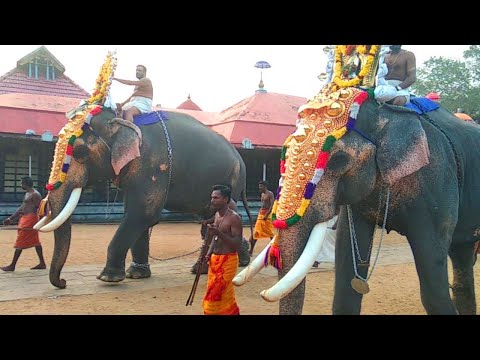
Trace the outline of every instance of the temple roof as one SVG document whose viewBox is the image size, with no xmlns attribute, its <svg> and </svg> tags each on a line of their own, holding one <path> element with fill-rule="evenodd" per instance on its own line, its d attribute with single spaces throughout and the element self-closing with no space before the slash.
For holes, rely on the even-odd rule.
<svg viewBox="0 0 480 360">
<path fill-rule="evenodd" d="M 43 46 L 17 61 L 17 67 L 10 71 L 0 77 L 0 94 L 18 93 L 55 96 L 83 99 L 89 98 L 90 94 L 64 74 L 66 68 Z M 40 69 L 35 77 L 35 61 L 38 60 Z M 49 63 L 49 72 L 47 76 L 46 64 Z"/>
<path fill-rule="evenodd" d="M 191 100 L 191 96 L 189 95 L 188 94 L 188 99 L 178 106 L 177 109 L 191 110 L 202 111 L 202 109 L 195 103 Z"/>
</svg>

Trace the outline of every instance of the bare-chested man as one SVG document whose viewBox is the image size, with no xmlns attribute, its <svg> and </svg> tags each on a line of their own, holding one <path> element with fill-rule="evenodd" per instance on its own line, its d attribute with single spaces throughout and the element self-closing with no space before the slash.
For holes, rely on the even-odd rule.
<svg viewBox="0 0 480 360">
<path fill-rule="evenodd" d="M 17 238 L 14 246 L 15 250 L 11 264 L 4 267 L 0 267 L 1 270 L 11 272 L 15 270 L 16 264 L 23 250 L 28 248 L 35 247 L 40 263 L 31 269 L 47 269 L 43 255 L 43 250 L 39 240 L 38 231 L 36 230 L 32 230 L 33 227 L 38 221 L 37 209 L 41 201 L 41 196 L 39 192 L 33 188 L 33 180 L 29 177 L 23 177 L 21 183 L 22 189 L 26 191 L 22 205 L 17 209 L 13 215 L 3 221 L 3 225 L 10 225 L 18 216 L 19 220 L 18 225 Z"/>
<path fill-rule="evenodd" d="M 268 190 L 268 181 L 260 181 L 258 186 L 261 194 L 261 198 L 262 206 L 258 214 L 257 219 L 255 226 L 254 232 L 250 239 L 250 255 L 253 255 L 253 251 L 256 243 L 258 239 L 263 238 L 273 238 L 273 224 L 271 219 L 271 215 L 274 202 L 274 196 L 272 191 Z"/>
<path fill-rule="evenodd" d="M 229 204 L 231 199 L 231 191 L 229 187 L 225 186 L 217 190 L 213 190 L 211 194 L 211 203 L 216 211 L 214 223 L 207 225 L 210 235 L 213 236 L 211 244 L 207 252 L 206 256 L 209 266 L 207 288 L 203 301 L 204 315 L 239 315 L 239 309 L 236 301 L 234 287 L 232 281 L 238 270 L 238 252 L 242 243 L 243 229 L 241 219 L 237 213 L 229 208 Z"/>
<path fill-rule="evenodd" d="M 395 97 L 388 102 L 397 105 L 402 106 L 410 101 L 410 91 L 409 87 L 416 81 L 416 60 L 415 56 L 412 52 L 401 49 L 402 45 L 390 45 L 390 52 L 385 57 L 385 63 L 387 64 L 388 72 L 385 78 L 388 84 L 394 86 L 397 92 Z"/>
<path fill-rule="evenodd" d="M 147 68 L 143 65 L 137 65 L 136 70 L 136 76 L 138 81 L 125 80 L 116 78 L 112 79 L 126 85 L 134 85 L 135 87 L 133 94 L 128 99 L 122 103 L 117 105 L 117 109 L 120 113 L 125 110 L 125 120 L 133 122 L 133 117 L 142 113 L 148 113 L 152 111 L 153 87 L 151 80 L 146 77 Z"/>
</svg>

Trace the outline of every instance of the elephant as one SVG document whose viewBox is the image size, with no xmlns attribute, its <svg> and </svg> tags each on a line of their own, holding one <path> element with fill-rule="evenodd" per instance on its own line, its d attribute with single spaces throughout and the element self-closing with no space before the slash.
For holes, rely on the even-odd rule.
<svg viewBox="0 0 480 360">
<path fill-rule="evenodd" d="M 171 111 L 151 113 L 163 120 L 146 125 L 137 125 L 116 117 L 114 110 L 98 107 L 88 115 L 87 121 L 81 120 L 75 129 L 82 125 L 83 132 L 72 141 L 71 162 L 60 186 L 52 186 L 47 197 L 48 213 L 35 227 L 43 232 L 54 231 L 55 244 L 49 275 L 51 284 L 59 288 L 66 288 L 66 280 L 59 278 L 68 255 L 71 239 L 71 215 L 77 204 L 83 188 L 97 181 L 111 179 L 122 189 L 124 196 L 124 216 L 108 247 L 106 265 L 97 278 L 106 282 L 120 282 L 127 277 L 136 279 L 150 277 L 151 273 L 148 261 L 149 253 L 149 229 L 160 221 L 162 209 L 194 214 L 205 217 L 210 215 L 210 198 L 212 186 L 216 184 L 230 185 L 233 199 L 242 200 L 252 224 L 252 220 L 246 197 L 246 172 L 245 163 L 236 149 L 221 135 L 215 132 L 191 116 Z M 133 259 L 132 264 L 125 272 L 125 260 L 129 248 Z M 59 145 L 64 133 L 71 130 L 61 131 L 55 152 L 56 157 L 61 151 Z M 56 159 L 52 168 L 51 179 L 54 170 L 59 170 Z"/>
<path fill-rule="evenodd" d="M 318 252 L 318 246 L 313 244 L 319 237 L 321 224 L 333 218 L 336 206 L 340 206 L 335 252 L 335 281 L 332 314 L 360 315 L 363 295 L 369 291 L 367 280 L 372 267 L 371 250 L 375 228 L 379 226 L 388 232 L 393 230 L 406 237 L 412 251 L 419 280 L 422 305 L 428 314 L 476 314 L 476 305 L 473 276 L 475 233 L 480 227 L 480 135 L 480 126 L 458 120 L 452 113 L 439 104 L 436 110 L 420 114 L 409 108 L 381 103 L 369 96 L 358 108 L 354 129 L 350 129 L 332 145 L 325 170 L 314 190 L 309 207 L 297 223 L 278 230 L 278 242 L 282 257 L 282 266 L 279 270 L 279 281 L 269 289 L 262 291 L 261 296 L 268 301 L 279 301 L 279 313 L 285 315 L 298 315 L 302 313 L 305 293 L 305 278 Z M 266 250 L 233 280 L 238 287 L 249 281 L 262 266 Z M 448 256 L 453 266 L 452 298 L 448 278 Z M 326 121 L 317 134 L 324 134 L 332 124 L 331 119 Z M 287 172 L 294 162 L 292 155 L 286 161 Z M 297 126 L 296 135 L 309 136 L 308 132 L 301 132 Z M 340 105 L 325 111 L 335 114 Z M 297 152 L 295 157 L 302 157 L 302 149 L 296 148 Z"/>
</svg>

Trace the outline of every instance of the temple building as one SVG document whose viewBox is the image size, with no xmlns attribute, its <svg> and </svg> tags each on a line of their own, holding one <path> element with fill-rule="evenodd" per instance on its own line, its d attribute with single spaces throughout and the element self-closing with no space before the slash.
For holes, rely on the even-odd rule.
<svg viewBox="0 0 480 360">
<path fill-rule="evenodd" d="M 67 121 L 65 113 L 78 105 L 81 100 L 88 99 L 90 95 L 65 74 L 66 68 L 43 46 L 42 46 L 18 60 L 15 68 L 0 77 L 0 219 L 5 215 L 9 215 L 22 201 L 24 193 L 20 186 L 20 178 L 29 174 L 33 179 L 35 187 L 45 196 L 48 179 L 58 133 Z M 238 102 L 218 113 L 203 111 L 201 107 L 194 102 L 190 96 L 175 109 L 164 108 L 157 106 L 154 110 L 176 111 L 190 115 L 223 136 L 235 146 L 244 160 L 247 168 L 247 197 L 249 202 L 258 203 L 260 196 L 258 192 L 258 180 L 268 180 L 272 192 L 276 190 L 280 174 L 279 161 L 283 142 L 295 129 L 298 108 L 306 102 L 306 98 L 269 92 L 260 87 L 251 96 Z M 121 191 L 109 182 L 97 184 L 83 191 L 81 200 L 74 215 L 74 220 L 83 221 L 90 221 L 94 218 L 106 218 L 110 221 L 120 218 L 123 210 Z"/>
</svg>

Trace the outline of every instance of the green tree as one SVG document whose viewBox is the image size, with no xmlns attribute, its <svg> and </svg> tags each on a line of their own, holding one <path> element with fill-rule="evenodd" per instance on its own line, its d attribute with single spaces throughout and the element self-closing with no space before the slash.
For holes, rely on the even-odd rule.
<svg viewBox="0 0 480 360">
<path fill-rule="evenodd" d="M 417 73 L 417 81 L 412 87 L 414 93 L 418 96 L 424 96 L 430 92 L 434 91 L 440 94 L 442 105 L 454 113 L 459 108 L 463 109 L 465 113 L 475 118 L 480 117 L 480 46 L 476 45 L 472 45 L 463 54 L 464 59 L 460 60 L 455 60 L 442 57 L 433 57 L 426 61 L 423 66 L 418 68 Z"/>
</svg>

